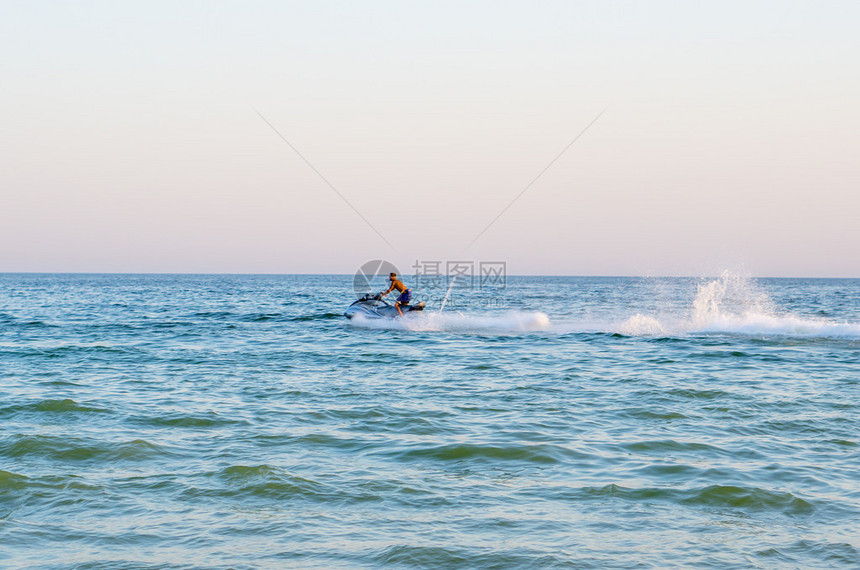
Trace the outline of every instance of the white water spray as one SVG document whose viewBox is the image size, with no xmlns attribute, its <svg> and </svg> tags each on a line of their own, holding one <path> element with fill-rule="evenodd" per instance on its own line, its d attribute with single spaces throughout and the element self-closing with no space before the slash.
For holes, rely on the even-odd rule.
<svg viewBox="0 0 860 570">
<path fill-rule="evenodd" d="M 443 311 L 448 299 L 457 277 L 457 275 L 453 275 L 451 279 L 446 293 L 440 306 L 439 313 Z"/>
<path fill-rule="evenodd" d="M 698 333 L 715 333 L 815 337 L 860 338 L 860 323 L 840 323 L 812 317 L 801 317 L 777 311 L 768 295 L 763 292 L 754 281 L 725 270 L 719 278 L 699 284 L 690 314 L 684 316 L 668 314 L 659 317 L 636 314 L 617 327 L 617 332 L 632 336 L 650 336 Z"/>
</svg>

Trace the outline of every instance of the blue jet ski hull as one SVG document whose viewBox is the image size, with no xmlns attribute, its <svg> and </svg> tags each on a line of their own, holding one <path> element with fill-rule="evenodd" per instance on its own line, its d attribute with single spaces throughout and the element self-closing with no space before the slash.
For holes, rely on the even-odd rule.
<svg viewBox="0 0 860 570">
<path fill-rule="evenodd" d="M 383 300 L 378 296 L 373 296 L 369 294 L 351 304 L 343 315 L 350 319 L 357 317 L 372 319 L 391 318 L 396 318 L 400 317 L 395 306 Z M 415 312 L 422 311 L 426 305 L 423 301 L 414 305 L 402 305 L 401 310 L 405 316 L 408 312 Z"/>
</svg>

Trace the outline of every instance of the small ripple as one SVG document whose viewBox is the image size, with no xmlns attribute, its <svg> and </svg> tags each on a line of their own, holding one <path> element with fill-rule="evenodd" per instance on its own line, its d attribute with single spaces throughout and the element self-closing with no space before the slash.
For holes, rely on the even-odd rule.
<svg viewBox="0 0 860 570">
<path fill-rule="evenodd" d="M 60 325 L 58 325 L 38 320 L 31 321 L 20 322 L 8 321 L 13 323 L 16 328 L 35 329 L 45 329 L 60 328 Z"/>
<path fill-rule="evenodd" d="M 619 416 L 636 419 L 651 420 L 671 420 L 688 419 L 688 416 L 678 412 L 666 411 L 657 411 L 638 408 L 631 408 L 619 412 Z"/>
<path fill-rule="evenodd" d="M 387 548 L 378 554 L 375 560 L 378 564 L 391 565 L 399 565 L 421 567 L 442 567 L 446 566 L 459 567 L 465 567 L 475 563 L 474 555 L 463 551 L 440 547 L 404 545 L 395 545 Z"/>
<path fill-rule="evenodd" d="M 569 498 L 600 500 L 612 498 L 636 502 L 650 502 L 659 501 L 697 507 L 711 507 L 737 509 L 748 512 L 777 512 L 789 515 L 809 515 L 816 509 L 813 503 L 798 497 L 789 492 L 772 491 L 755 487 L 746 487 L 715 485 L 690 489 L 656 488 L 627 488 L 613 484 L 598 488 L 590 487 L 580 489 L 569 495 Z"/>
<path fill-rule="evenodd" d="M 763 433 L 786 433 L 810 435 L 829 433 L 833 431 L 819 420 L 771 420 L 760 424 L 757 426 Z"/>
<path fill-rule="evenodd" d="M 848 543 L 831 542 L 823 541 L 814 541 L 805 539 L 796 542 L 791 546 L 790 550 L 807 557 L 811 556 L 818 560 L 825 560 L 832 563 L 848 564 L 855 568 L 860 566 L 860 551 L 854 546 Z"/>
<path fill-rule="evenodd" d="M 681 504 L 737 508 L 748 511 L 778 511 L 786 514 L 803 515 L 812 513 L 814 509 L 813 504 L 794 495 L 789 492 L 781 492 L 752 487 L 745 487 L 714 485 L 697 490 L 687 491 L 685 496 L 680 500 Z"/>
<path fill-rule="evenodd" d="M 217 319 L 217 320 L 230 318 L 236 316 L 234 313 L 227 311 L 203 311 L 201 312 L 196 312 L 188 316 L 193 318 L 212 319 Z"/>
<path fill-rule="evenodd" d="M 215 472 L 209 472 L 202 475 L 203 480 L 209 483 L 217 483 L 218 487 L 189 487 L 181 494 L 184 499 L 204 498 L 208 500 L 217 499 L 273 500 L 280 501 L 301 499 L 319 502 L 334 502 L 345 503 L 375 501 L 382 501 L 381 497 L 374 493 L 366 493 L 352 488 L 342 491 L 338 488 L 310 479 L 295 475 L 268 464 L 260 465 L 234 465 Z"/>
<path fill-rule="evenodd" d="M 860 443 L 855 441 L 840 439 L 832 439 L 823 441 L 823 443 L 833 444 L 838 446 L 852 448 L 860 446 Z"/>
<path fill-rule="evenodd" d="M 26 486 L 28 478 L 22 475 L 8 471 L 0 470 L 0 490 L 20 490 Z"/>
<path fill-rule="evenodd" d="M 263 322 L 275 320 L 283 315 L 280 313 L 252 313 L 250 314 L 242 315 L 238 320 L 246 322 Z"/>
<path fill-rule="evenodd" d="M 0 444 L 0 456 L 12 458 L 38 457 L 51 460 L 68 461 L 84 461 L 96 459 L 107 461 L 142 461 L 168 454 L 165 450 L 159 446 L 140 439 L 119 443 L 111 443 L 89 442 L 76 438 L 36 435 L 14 436 L 4 443 Z"/>
<path fill-rule="evenodd" d="M 442 423 L 429 419 L 431 418 L 417 417 L 409 415 L 400 416 L 386 417 L 373 421 L 369 421 L 356 426 L 354 429 L 359 432 L 377 434 L 384 433 L 407 434 L 416 435 L 439 436 L 443 434 L 452 434 L 460 431 L 446 426 Z"/>
<path fill-rule="evenodd" d="M 228 426 L 245 425 L 250 425 L 246 420 L 238 420 L 221 416 L 211 411 L 210 413 L 201 415 L 173 414 L 159 416 L 131 418 L 130 422 L 157 427 L 186 428 L 192 429 L 207 428 L 215 428 Z"/>
<path fill-rule="evenodd" d="M 390 453 L 396 457 L 403 460 L 424 459 L 425 458 L 443 461 L 466 461 L 470 460 L 505 461 L 513 461 L 544 464 L 555 464 L 574 457 L 582 459 L 585 455 L 560 446 L 547 444 L 515 445 L 469 444 L 449 444 L 432 447 Z"/>
<path fill-rule="evenodd" d="M 473 364 L 465 366 L 464 369 L 467 370 L 483 371 L 488 370 L 496 370 L 500 368 L 494 364 L 486 363 L 481 364 Z"/>
<path fill-rule="evenodd" d="M 329 320 L 340 319 L 344 316 L 340 313 L 324 312 L 326 313 L 321 313 L 304 315 L 287 319 L 291 322 L 303 322 L 321 320 Z"/>
<path fill-rule="evenodd" d="M 44 347 L 28 347 L 24 346 L 0 351 L 0 355 L 23 357 L 34 357 L 51 359 L 54 358 L 64 358 L 68 356 L 89 356 L 102 354 L 109 355 L 130 354 L 135 356 L 144 352 L 140 349 L 135 347 L 119 346 L 113 346 L 97 344 L 91 345 L 68 345 L 52 347 L 48 348 Z"/>
<path fill-rule="evenodd" d="M 686 389 L 674 389 L 666 391 L 666 393 L 671 395 L 689 399 L 702 400 L 711 400 L 718 399 L 730 396 L 730 393 L 720 390 L 708 390 Z"/>
<path fill-rule="evenodd" d="M 689 358 L 719 359 L 724 359 L 747 358 L 754 356 L 754 355 L 738 350 L 726 350 L 724 351 L 711 351 L 699 353 L 691 353 Z"/>
<path fill-rule="evenodd" d="M 690 482 L 697 479 L 708 481 L 737 479 L 743 475 L 734 470 L 715 468 L 704 468 L 692 465 L 677 463 L 656 463 L 647 465 L 635 471 L 637 475 L 643 477 L 647 477 L 652 480 L 659 481 L 669 481 Z"/>
<path fill-rule="evenodd" d="M 410 544 L 399 544 L 385 548 L 373 558 L 375 565 L 389 565 L 422 568 L 439 568 L 443 567 L 474 568 L 559 567 L 569 565 L 569 560 L 546 554 L 533 553 L 523 548 L 499 550 L 471 546 L 468 550 L 457 548 L 449 548 L 438 546 L 421 546 Z"/>
<path fill-rule="evenodd" d="M 689 453 L 700 453 L 720 455 L 725 455 L 727 451 L 719 447 L 708 444 L 696 442 L 686 442 L 674 440 L 650 440 L 619 444 L 611 447 L 617 447 L 627 452 L 650 454 L 648 453 L 669 454 L 674 452 Z"/>
<path fill-rule="evenodd" d="M 144 562 L 138 559 L 113 559 L 109 560 L 100 560 L 76 564 L 73 570 L 127 570 L 131 568 L 146 570 L 197 570 L 201 566 L 190 564 L 182 564 L 174 562 L 168 563 L 160 563 Z M 215 570 L 225 570 L 232 569 L 234 566 L 224 565 L 218 566 L 206 567 Z M 55 568 L 59 570 L 67 568 L 66 566 L 60 566 Z M 50 567 L 45 570 L 54 570 Z"/>
<path fill-rule="evenodd" d="M 676 336 L 670 336 L 646 337 L 642 338 L 642 337 L 614 333 L 612 337 L 629 338 L 634 338 L 638 340 L 643 340 L 647 343 L 662 344 L 687 344 L 688 340 L 684 338 Z"/>
<path fill-rule="evenodd" d="M 11 416 L 22 413 L 42 412 L 45 413 L 113 413 L 110 409 L 82 405 L 70 399 L 49 399 L 31 403 L 9 406 L 0 408 L 0 418 Z"/>
<path fill-rule="evenodd" d="M 0 515 L 0 519 L 10 515 L 20 508 L 48 510 L 54 508 L 85 503 L 93 498 L 93 493 L 103 494 L 105 490 L 102 486 L 91 484 L 77 475 L 52 475 L 40 477 L 30 477 L 6 471 L 0 471 L 0 505 L 9 511 L 4 515 Z"/>
<path fill-rule="evenodd" d="M 769 548 L 755 552 L 756 557 L 765 558 L 770 563 L 780 563 L 788 567 L 795 566 L 795 559 L 782 553 L 778 548 Z"/>
</svg>

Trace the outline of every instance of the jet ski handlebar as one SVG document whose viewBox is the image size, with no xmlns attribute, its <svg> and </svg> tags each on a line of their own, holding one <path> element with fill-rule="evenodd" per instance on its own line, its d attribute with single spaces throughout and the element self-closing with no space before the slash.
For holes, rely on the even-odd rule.
<svg viewBox="0 0 860 570">
<path fill-rule="evenodd" d="M 383 294 L 381 293 L 367 293 L 358 301 L 382 301 L 383 299 Z"/>
</svg>

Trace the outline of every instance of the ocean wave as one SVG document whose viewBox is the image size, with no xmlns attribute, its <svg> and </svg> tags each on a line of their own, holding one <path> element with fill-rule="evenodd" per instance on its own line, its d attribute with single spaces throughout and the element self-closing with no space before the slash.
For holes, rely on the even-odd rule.
<svg viewBox="0 0 860 570">
<path fill-rule="evenodd" d="M 433 459 L 443 461 L 508 461 L 543 464 L 553 464 L 560 463 L 572 457 L 581 458 L 586 455 L 561 446 L 549 444 L 478 444 L 457 443 L 395 452 L 396 457 L 408 460 L 423 458 Z"/>
<path fill-rule="evenodd" d="M 61 461 L 85 461 L 97 459 L 105 461 L 142 461 L 163 455 L 167 452 L 159 446 L 141 439 L 118 443 L 106 443 L 69 437 L 38 435 L 25 435 L 10 438 L 5 442 L 0 444 L 0 456 L 11 458 L 38 457 Z"/>
<path fill-rule="evenodd" d="M 16 491 L 26 487 L 28 478 L 26 476 L 4 470 L 0 470 L 0 490 Z"/>
<path fill-rule="evenodd" d="M 202 474 L 202 478 L 206 483 L 202 486 L 189 487 L 181 493 L 184 499 L 203 499 L 210 500 L 214 498 L 230 499 L 283 501 L 301 499 L 323 502 L 349 503 L 356 502 L 378 501 L 382 499 L 379 495 L 358 490 L 347 490 L 293 474 L 272 465 L 263 464 L 259 465 L 235 465 L 224 468 L 219 471 Z"/>
<path fill-rule="evenodd" d="M 814 502 L 803 499 L 789 492 L 777 491 L 755 487 L 724 485 L 710 485 L 703 487 L 684 489 L 655 487 L 637 488 L 628 488 L 614 484 L 610 484 L 599 488 L 592 487 L 579 490 L 576 495 L 602 500 L 612 498 L 638 502 L 664 501 L 694 507 L 706 507 L 735 509 L 748 512 L 777 512 L 789 515 L 810 515 L 815 509 Z"/>
<path fill-rule="evenodd" d="M 214 412 L 197 415 L 189 414 L 171 414 L 147 417 L 139 417 L 132 420 L 133 422 L 149 426 L 175 428 L 200 429 L 218 428 L 243 424 L 248 424 L 246 420 L 235 419 L 222 416 Z"/>
<path fill-rule="evenodd" d="M 0 490 L 21 491 L 30 489 L 42 491 L 59 491 L 63 492 L 72 491 L 97 491 L 104 490 L 102 486 L 88 482 L 80 476 L 74 475 L 52 475 L 37 477 L 30 477 L 17 473 L 0 470 Z"/>
<path fill-rule="evenodd" d="M 712 280 L 511 278 L 509 291 L 486 303 L 480 289 L 440 313 L 432 303 L 420 320 L 378 323 L 395 331 L 363 328 L 343 318 L 350 276 L 236 277 L 241 287 L 209 277 L 69 277 L 47 292 L 26 284 L 6 287 L 8 310 L 21 321 L 45 320 L 62 328 L 20 328 L 0 323 L 0 386 L 0 567 L 62 567 L 55 553 L 75 550 L 71 566 L 82 568 L 156 567 L 163 562 L 219 568 L 301 566 L 628 567 L 860 567 L 855 525 L 860 515 L 857 357 L 860 341 L 699 332 L 749 315 L 860 323 L 860 281 L 762 280 L 767 296 L 745 291 L 743 280 Z M 314 293 L 285 308 L 294 290 Z M 205 319 L 190 313 L 214 310 L 231 311 Z M 438 332 L 409 332 L 411 326 L 433 325 Z M 621 325 L 639 313 L 642 317 L 621 334 Z"/>
<path fill-rule="evenodd" d="M 12 405 L 0 408 L 0 417 L 4 417 L 22 413 L 40 412 L 47 413 L 108 413 L 112 410 L 101 408 L 82 405 L 70 399 L 47 399 L 25 404 Z"/>
</svg>

